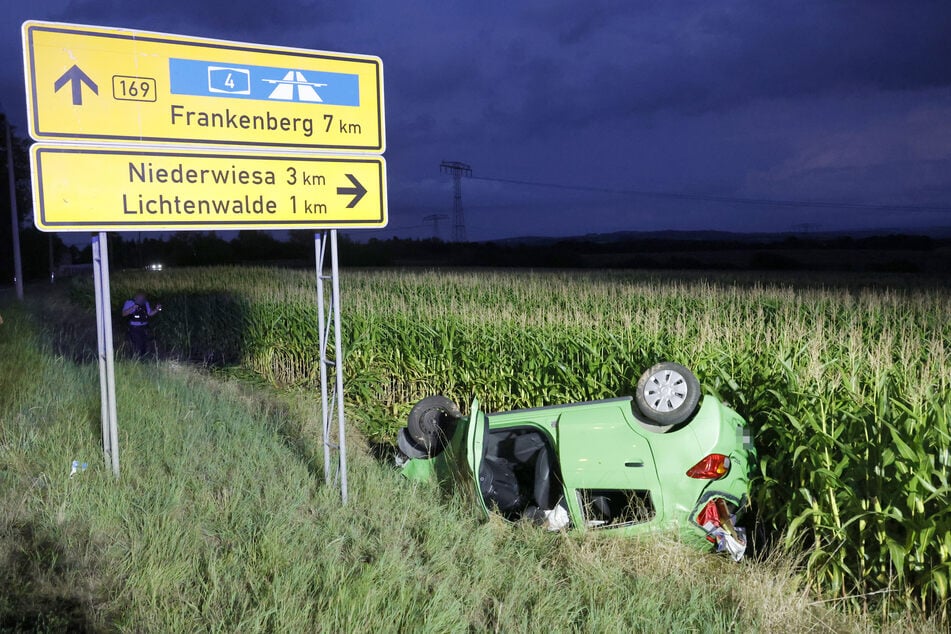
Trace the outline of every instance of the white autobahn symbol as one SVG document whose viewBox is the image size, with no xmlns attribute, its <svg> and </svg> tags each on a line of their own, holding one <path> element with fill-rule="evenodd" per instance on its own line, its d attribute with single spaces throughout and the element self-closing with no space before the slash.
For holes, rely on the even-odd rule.
<svg viewBox="0 0 951 634">
<path fill-rule="evenodd" d="M 294 88 L 297 87 L 298 100 L 305 102 L 322 102 L 322 100 L 314 88 L 327 86 L 327 84 L 321 83 L 308 82 L 301 71 L 288 71 L 282 79 L 263 79 L 262 81 L 276 85 L 274 89 L 267 98 L 269 99 L 282 100 L 294 100 Z"/>
</svg>

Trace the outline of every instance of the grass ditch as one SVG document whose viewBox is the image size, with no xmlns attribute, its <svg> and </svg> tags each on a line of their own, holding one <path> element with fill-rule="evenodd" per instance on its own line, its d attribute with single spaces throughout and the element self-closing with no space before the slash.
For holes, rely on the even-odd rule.
<svg viewBox="0 0 951 634">
<path fill-rule="evenodd" d="M 4 305 L 0 341 L 0 630 L 8 631 L 458 631 L 902 631 L 940 631 L 940 624 L 911 611 L 869 616 L 815 600 L 806 589 L 794 556 L 782 555 L 740 565 L 697 551 L 663 534 L 640 540 L 544 533 L 532 527 L 478 521 L 459 501 L 442 497 L 436 489 L 404 481 L 392 467 L 370 457 L 364 437 L 352 430 L 350 464 L 351 505 L 341 509 L 335 488 L 321 482 L 317 408 L 311 391 L 273 391 L 174 362 L 143 364 L 120 362 L 117 371 L 122 479 L 115 481 L 100 458 L 97 367 L 55 351 L 46 328 L 37 328 L 29 310 Z M 69 478 L 71 460 L 88 460 L 89 470 Z"/>
</svg>

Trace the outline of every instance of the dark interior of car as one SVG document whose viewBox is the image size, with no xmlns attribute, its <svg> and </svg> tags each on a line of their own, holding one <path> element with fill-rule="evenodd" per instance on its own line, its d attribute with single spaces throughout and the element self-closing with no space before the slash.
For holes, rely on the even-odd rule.
<svg viewBox="0 0 951 634">
<path fill-rule="evenodd" d="M 480 489 L 487 506 L 493 507 L 507 519 L 516 520 L 524 516 L 531 516 L 539 510 L 551 510 L 563 498 L 563 487 L 556 455 L 546 434 L 535 428 L 527 426 L 497 430 L 489 430 L 485 437 L 485 453 L 479 473 Z"/>
<path fill-rule="evenodd" d="M 656 511 L 650 490 L 579 489 L 577 492 L 582 511 L 586 520 L 591 528 L 610 527 L 648 522 L 655 517 Z"/>
</svg>

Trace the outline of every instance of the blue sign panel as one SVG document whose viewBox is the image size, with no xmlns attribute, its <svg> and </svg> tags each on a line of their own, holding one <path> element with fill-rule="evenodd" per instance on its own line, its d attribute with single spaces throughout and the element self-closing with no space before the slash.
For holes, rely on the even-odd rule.
<svg viewBox="0 0 951 634">
<path fill-rule="evenodd" d="M 169 58 L 170 88 L 172 94 L 272 101 L 307 103 L 341 106 L 359 106 L 359 75 L 246 65 L 230 65 L 225 63 Z"/>
</svg>

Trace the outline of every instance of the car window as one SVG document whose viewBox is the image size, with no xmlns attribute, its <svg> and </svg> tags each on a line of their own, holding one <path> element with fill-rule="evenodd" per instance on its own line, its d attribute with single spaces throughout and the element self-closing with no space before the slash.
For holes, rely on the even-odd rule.
<svg viewBox="0 0 951 634">
<path fill-rule="evenodd" d="M 605 528 L 644 523 L 649 521 L 655 517 L 656 513 L 650 490 L 632 489 L 628 490 L 616 489 L 582 489 L 577 491 L 585 526 L 591 528 Z"/>
</svg>

